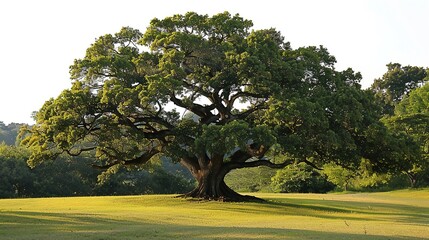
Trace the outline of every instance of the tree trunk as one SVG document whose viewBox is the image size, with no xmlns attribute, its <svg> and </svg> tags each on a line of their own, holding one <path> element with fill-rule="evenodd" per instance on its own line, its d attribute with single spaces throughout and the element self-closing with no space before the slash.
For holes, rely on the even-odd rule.
<svg viewBox="0 0 429 240">
<path fill-rule="evenodd" d="M 242 195 L 229 188 L 224 181 L 224 178 L 229 171 L 224 169 L 221 162 L 214 165 L 215 161 L 210 161 L 210 163 L 205 166 L 199 166 L 198 170 L 193 169 L 189 169 L 194 177 L 197 179 L 198 185 L 195 189 L 188 193 L 183 195 L 183 197 L 188 197 L 204 199 L 208 200 L 229 201 L 261 201 L 263 200 L 252 196 L 248 196 Z"/>
<path fill-rule="evenodd" d="M 406 174 L 408 178 L 410 183 L 410 187 L 413 188 L 415 188 L 417 184 L 417 178 L 416 174 L 411 173 L 407 172 L 406 173 Z"/>
</svg>

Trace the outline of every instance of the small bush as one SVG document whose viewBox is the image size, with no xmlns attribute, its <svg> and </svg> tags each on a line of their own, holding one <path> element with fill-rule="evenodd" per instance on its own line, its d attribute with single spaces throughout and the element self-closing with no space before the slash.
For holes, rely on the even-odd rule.
<svg viewBox="0 0 429 240">
<path fill-rule="evenodd" d="M 271 186 L 274 192 L 289 193 L 325 193 L 334 189 L 335 185 L 328 181 L 326 177 L 310 166 L 304 163 L 297 164 L 291 165 L 281 170 L 277 171 L 276 175 L 272 179 Z"/>
</svg>

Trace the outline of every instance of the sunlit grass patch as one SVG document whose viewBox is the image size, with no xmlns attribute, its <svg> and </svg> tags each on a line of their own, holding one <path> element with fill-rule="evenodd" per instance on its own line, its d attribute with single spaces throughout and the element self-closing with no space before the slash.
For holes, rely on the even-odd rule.
<svg viewBox="0 0 429 240">
<path fill-rule="evenodd" d="M 190 199 L 176 198 L 172 195 L 162 195 L 103 197 L 46 198 L 34 199 L 0 199 L 0 239 L 59 239 L 64 240 L 73 239 L 236 239 L 429 239 L 429 190 L 406 190 L 383 193 L 327 194 L 257 194 L 257 196 L 266 199 L 266 203 L 230 203 L 203 201 L 195 201 Z"/>
</svg>

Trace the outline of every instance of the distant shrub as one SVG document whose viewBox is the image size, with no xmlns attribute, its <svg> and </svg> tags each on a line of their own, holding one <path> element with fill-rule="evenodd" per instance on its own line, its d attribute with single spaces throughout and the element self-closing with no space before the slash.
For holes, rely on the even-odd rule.
<svg viewBox="0 0 429 240">
<path fill-rule="evenodd" d="M 274 192 L 289 193 L 325 193 L 334 189 L 335 185 L 328 181 L 325 175 L 320 174 L 317 170 L 308 165 L 304 163 L 300 163 L 291 165 L 281 170 L 278 170 L 276 174 L 272 179 L 271 186 Z"/>
<path fill-rule="evenodd" d="M 370 162 L 366 159 L 362 159 L 359 168 L 354 170 L 344 168 L 338 165 L 334 164 L 324 164 L 322 173 L 326 175 L 328 180 L 333 183 L 337 186 L 337 190 L 344 191 L 383 191 L 404 188 L 407 182 L 404 177 L 396 174 L 394 175 L 386 173 L 378 173 L 373 170 Z"/>
</svg>

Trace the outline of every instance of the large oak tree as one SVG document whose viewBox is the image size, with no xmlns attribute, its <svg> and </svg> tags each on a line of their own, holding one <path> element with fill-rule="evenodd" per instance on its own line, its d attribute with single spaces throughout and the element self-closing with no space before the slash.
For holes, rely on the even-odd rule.
<svg viewBox="0 0 429 240">
<path fill-rule="evenodd" d="M 351 70 L 335 71 L 335 59 L 324 47 L 308 47 L 293 49 L 280 33 L 273 29 L 252 30 L 252 22 L 226 12 L 212 16 L 190 13 L 152 20 L 145 33 L 126 27 L 114 35 L 108 34 L 97 39 L 87 50 L 85 57 L 74 62 L 70 69 L 73 84 L 71 89 L 65 90 L 56 98 L 46 102 L 36 115 L 36 124 L 31 128 L 24 129 L 27 134 L 22 143 L 33 148 L 29 162 L 32 167 L 47 159 L 52 159 L 63 153 L 78 155 L 85 152 L 93 152 L 100 161 L 97 166 L 105 170 L 120 165 L 146 164 L 155 157 L 166 156 L 186 167 L 198 181 L 198 186 L 185 196 L 224 200 L 242 200 L 247 199 L 230 189 L 224 182 L 224 176 L 233 169 L 262 166 L 281 168 L 295 162 L 304 162 L 314 167 L 319 167 L 324 163 L 333 161 L 344 166 L 353 167 L 359 164 L 361 157 L 369 157 L 380 170 L 390 164 L 375 148 L 381 148 L 375 142 L 383 127 L 378 121 L 382 110 L 373 104 L 372 94 L 359 89 L 360 74 Z"/>
</svg>

